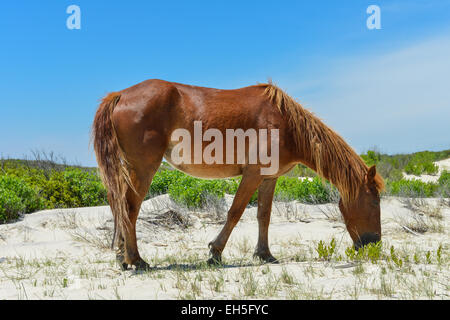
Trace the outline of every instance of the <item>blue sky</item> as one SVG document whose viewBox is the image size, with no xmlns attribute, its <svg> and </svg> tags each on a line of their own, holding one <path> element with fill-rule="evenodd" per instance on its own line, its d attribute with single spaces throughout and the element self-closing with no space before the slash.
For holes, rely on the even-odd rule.
<svg viewBox="0 0 450 320">
<path fill-rule="evenodd" d="M 89 131 L 99 99 L 108 92 L 122 89 L 150 78 L 156 78 L 197 85 L 227 89 L 263 82 L 270 78 L 336 130 L 360 153 L 375 146 L 383 152 L 397 153 L 450 148 L 450 0 L 362 1 L 193 1 L 103 1 L 54 1 L 3 1 L 0 5 L 0 90 L 1 96 L 0 155 L 11 157 L 29 156 L 34 149 L 52 151 L 82 165 L 96 165 L 95 158 L 89 143 Z M 81 30 L 69 30 L 66 26 L 66 8 L 73 3 L 81 8 Z M 372 3 L 381 8 L 381 30 L 370 30 L 366 28 L 367 8 Z"/>
</svg>

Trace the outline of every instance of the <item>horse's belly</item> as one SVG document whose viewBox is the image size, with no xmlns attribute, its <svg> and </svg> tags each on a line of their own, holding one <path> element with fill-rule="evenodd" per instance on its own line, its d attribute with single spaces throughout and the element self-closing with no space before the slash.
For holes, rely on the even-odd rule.
<svg viewBox="0 0 450 320">
<path fill-rule="evenodd" d="M 179 164 L 175 164 L 170 156 L 170 152 L 166 152 L 164 156 L 168 163 L 172 166 L 178 170 L 195 177 L 207 179 L 226 178 L 238 176 L 242 174 L 242 165 L 234 164 L 184 164 L 186 163 Z"/>
</svg>

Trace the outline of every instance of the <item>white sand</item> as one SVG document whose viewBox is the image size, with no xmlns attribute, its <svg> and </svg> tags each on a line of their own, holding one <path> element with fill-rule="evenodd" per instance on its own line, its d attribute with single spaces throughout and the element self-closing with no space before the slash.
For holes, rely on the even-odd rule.
<svg viewBox="0 0 450 320">
<path fill-rule="evenodd" d="M 352 244 L 334 205 L 305 205 L 294 202 L 274 204 L 270 233 L 271 252 L 282 261 L 279 265 L 263 265 L 251 258 L 257 237 L 256 207 L 248 208 L 233 233 L 222 256 L 227 267 L 215 269 L 176 270 L 175 266 L 197 267 L 209 257 L 207 245 L 220 231 L 222 224 L 215 221 L 208 212 L 189 212 L 191 227 L 185 228 L 173 224 L 168 227 L 155 224 L 155 217 L 171 204 L 167 194 L 145 201 L 138 223 L 138 238 L 140 253 L 151 265 L 159 268 L 155 271 L 144 273 L 132 270 L 121 272 L 115 262 L 115 254 L 107 248 L 111 235 L 112 219 L 109 207 L 100 207 L 43 211 L 24 216 L 21 221 L 0 226 L 0 299 L 172 299 L 187 298 L 210 299 L 250 298 L 305 299 L 327 298 L 340 299 L 386 299 L 417 298 L 449 299 L 448 280 L 450 276 L 448 260 L 449 239 L 448 228 L 450 209 L 435 199 L 429 199 L 417 204 L 427 213 L 422 213 L 422 219 L 431 212 L 437 213 L 437 218 L 432 219 L 440 228 L 435 226 L 424 234 L 416 235 L 401 228 L 414 218 L 420 217 L 420 213 L 414 213 L 397 198 L 382 199 L 382 223 L 384 245 L 387 253 L 392 245 L 411 256 L 416 252 L 421 260 L 418 264 L 411 261 L 402 267 L 383 261 L 376 264 L 365 262 L 361 264 L 351 263 L 345 258 L 341 261 L 319 261 L 315 249 L 319 240 L 329 241 L 334 237 L 338 244 L 338 252 L 345 257 L 344 249 Z M 446 262 L 440 264 L 436 262 L 436 251 L 441 243 Z M 426 262 L 426 250 L 431 252 L 432 264 Z M 226 201 L 229 207 L 233 197 L 227 196 Z"/>
</svg>

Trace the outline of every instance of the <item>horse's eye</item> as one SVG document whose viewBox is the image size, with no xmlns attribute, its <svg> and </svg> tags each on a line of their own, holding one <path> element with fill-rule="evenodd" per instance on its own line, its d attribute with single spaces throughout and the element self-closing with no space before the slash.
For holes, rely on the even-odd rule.
<svg viewBox="0 0 450 320">
<path fill-rule="evenodd" d="M 372 201 L 372 205 L 374 206 L 378 206 L 380 203 L 381 202 L 377 199 L 373 200 Z"/>
</svg>

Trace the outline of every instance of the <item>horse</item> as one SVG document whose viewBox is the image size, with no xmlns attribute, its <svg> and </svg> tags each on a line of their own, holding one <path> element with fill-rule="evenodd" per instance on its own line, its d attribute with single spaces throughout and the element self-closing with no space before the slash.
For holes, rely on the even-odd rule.
<svg viewBox="0 0 450 320">
<path fill-rule="evenodd" d="M 356 248 L 379 241 L 381 237 L 380 208 L 380 193 L 384 187 L 384 183 L 375 166 L 368 167 L 352 148 L 334 131 L 292 97 L 270 81 L 242 88 L 226 90 L 195 86 L 155 79 L 151 79 L 117 92 L 111 92 L 102 99 L 94 118 L 91 136 L 102 181 L 107 189 L 108 200 L 114 219 L 114 233 L 112 249 L 117 248 L 116 257 L 122 270 L 133 266 L 137 269 L 150 269 L 148 263 L 141 258 L 138 250 L 136 234 L 136 223 L 141 205 L 149 189 L 152 179 L 164 158 L 175 168 L 191 176 L 208 179 L 243 176 L 228 213 L 226 221 L 217 237 L 209 243 L 210 263 L 222 263 L 222 253 L 233 229 L 238 222 L 253 194 L 258 191 L 257 207 L 258 239 L 254 256 L 268 263 L 278 263 L 269 248 L 268 233 L 272 204 L 277 178 L 301 163 L 314 170 L 317 174 L 336 186 L 340 194 L 339 207 L 348 232 Z M 271 130 L 262 140 L 271 141 L 277 132 L 278 163 L 277 168 L 268 174 L 262 171 L 269 166 L 261 161 L 249 161 L 251 148 L 246 142 L 244 150 L 237 150 L 236 145 L 228 146 L 223 141 L 223 160 L 229 152 L 241 153 L 241 158 L 234 161 L 195 161 L 196 153 L 205 151 L 208 146 L 203 140 L 197 149 L 183 150 L 184 158 L 192 161 L 175 161 L 174 152 L 179 141 L 174 141 L 173 134 L 178 128 L 194 136 L 194 123 L 200 122 L 205 130 L 211 129 L 223 134 L 229 129 L 256 130 Z M 267 143 L 266 152 L 275 152 L 273 145 Z"/>
</svg>

